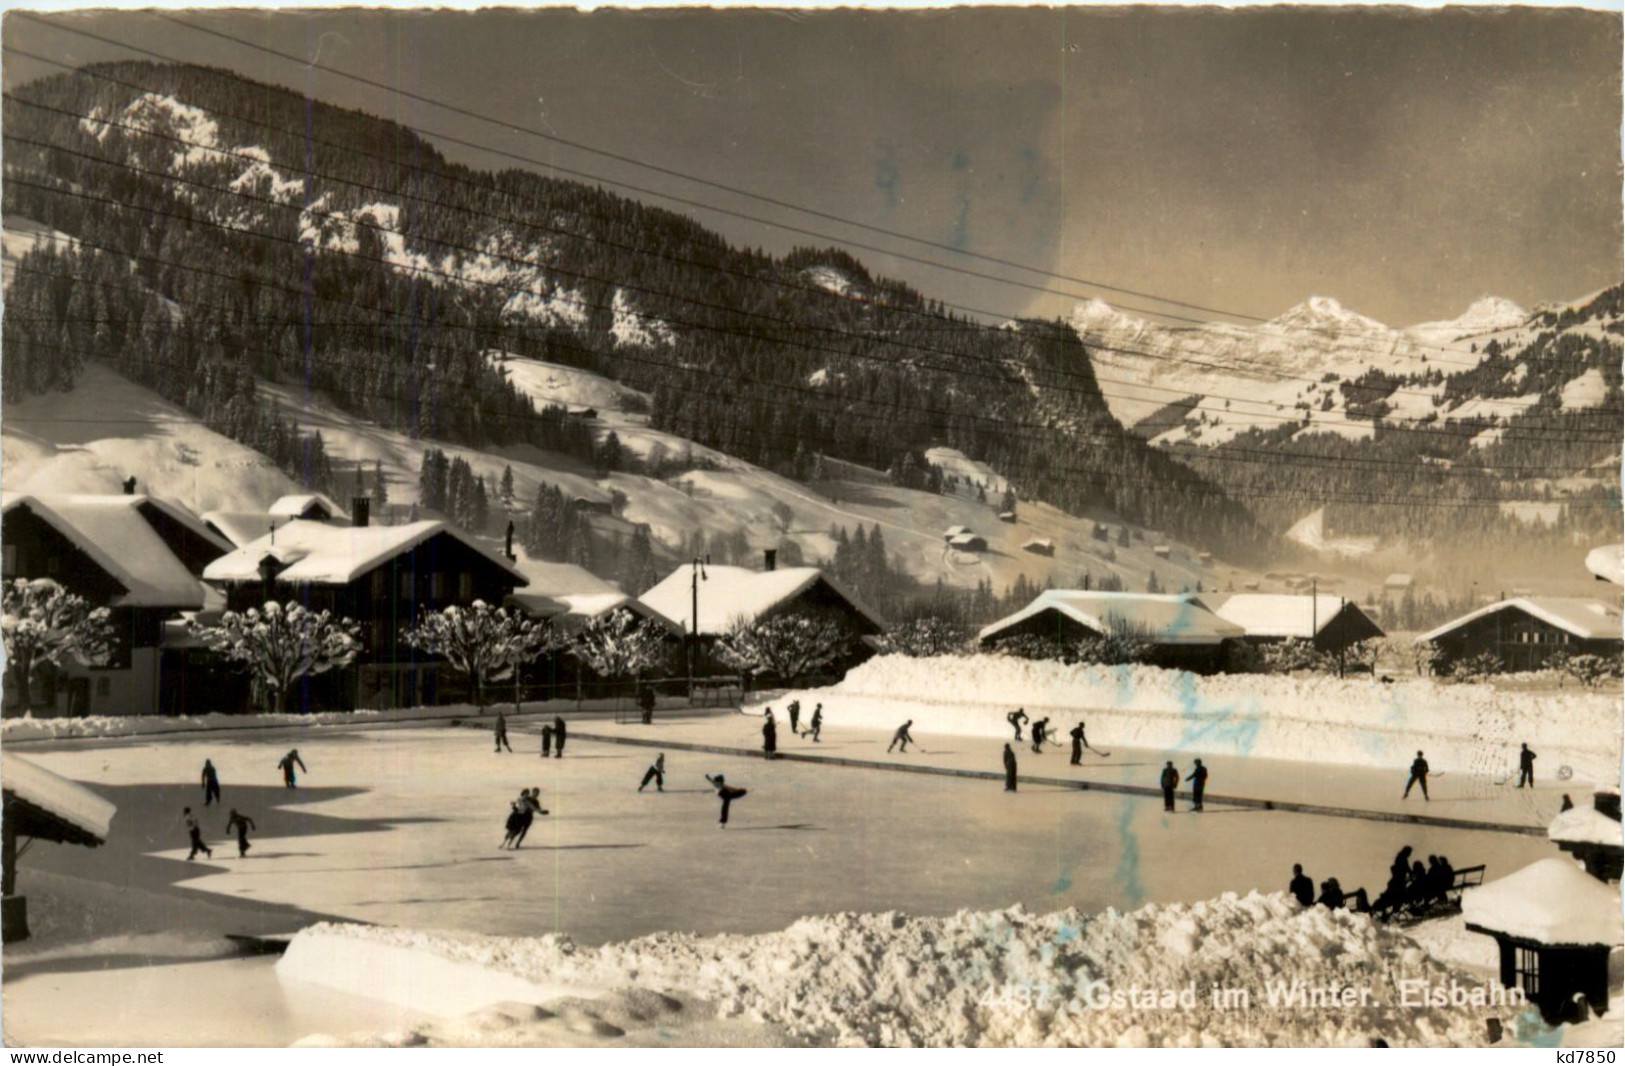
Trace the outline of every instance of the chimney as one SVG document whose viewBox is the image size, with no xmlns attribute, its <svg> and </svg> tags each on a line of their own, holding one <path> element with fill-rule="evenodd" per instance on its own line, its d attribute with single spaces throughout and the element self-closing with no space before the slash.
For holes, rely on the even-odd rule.
<svg viewBox="0 0 1625 1066">
<path fill-rule="evenodd" d="M 776 568 L 776 549 L 764 549 L 764 572 L 773 572 Z"/>
<path fill-rule="evenodd" d="M 1621 820 L 1621 800 L 1619 791 L 1599 790 L 1593 796 L 1595 810 L 1616 821 Z"/>
<path fill-rule="evenodd" d="M 135 495 L 137 480 L 133 475 L 123 481 L 123 494 L 128 496 Z"/>
<path fill-rule="evenodd" d="M 363 496 L 356 496 L 351 498 L 351 506 L 352 526 L 357 527 L 368 527 L 370 520 L 370 498 Z"/>
</svg>

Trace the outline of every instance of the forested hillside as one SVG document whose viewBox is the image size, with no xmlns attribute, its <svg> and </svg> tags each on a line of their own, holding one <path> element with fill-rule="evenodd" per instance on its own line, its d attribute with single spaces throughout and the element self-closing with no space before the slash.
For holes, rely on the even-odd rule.
<svg viewBox="0 0 1625 1066">
<path fill-rule="evenodd" d="M 76 237 L 78 250 L 31 255 L 13 274 L 5 323 L 5 398 L 70 386 L 83 359 L 103 360 L 242 440 L 283 434 L 291 468 L 322 485 L 320 442 L 254 416 L 253 379 L 307 383 L 357 415 L 417 437 L 470 445 L 529 444 L 589 461 L 602 471 L 638 464 L 635 454 L 607 453 L 582 422 L 559 407 L 538 406 L 509 382 L 494 350 L 598 372 L 651 395 L 651 424 L 767 467 L 804 478 L 821 455 L 910 476 L 932 446 L 948 445 L 999 469 L 1022 495 L 1069 508 L 1101 508 L 1240 559 L 1258 555 L 1268 537 L 1244 506 L 1180 463 L 1125 432 L 1106 407 L 1084 349 L 1066 325 L 1028 321 L 994 328 L 953 314 L 908 286 L 874 277 L 843 251 L 803 249 L 781 259 L 733 247 L 687 218 L 580 184 L 525 171 L 480 172 L 450 163 L 422 139 L 395 124 L 207 68 L 119 63 L 46 79 L 7 94 L 5 209 Z"/>
</svg>

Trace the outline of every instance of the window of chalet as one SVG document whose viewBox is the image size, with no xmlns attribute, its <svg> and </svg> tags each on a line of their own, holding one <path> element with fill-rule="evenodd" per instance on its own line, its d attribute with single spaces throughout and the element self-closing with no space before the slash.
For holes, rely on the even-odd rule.
<svg viewBox="0 0 1625 1066">
<path fill-rule="evenodd" d="M 458 573 L 458 595 L 461 600 L 467 601 L 473 598 L 473 576 L 471 572 L 466 571 Z"/>
<path fill-rule="evenodd" d="M 431 574 L 430 589 L 430 599 L 437 601 L 442 600 L 445 596 L 446 574 L 441 571 L 436 571 Z"/>
<path fill-rule="evenodd" d="M 411 601 L 414 597 L 414 575 L 412 571 L 404 569 L 398 572 L 398 597 L 403 600 Z"/>
<path fill-rule="evenodd" d="M 3 576 L 9 578 L 16 575 L 17 559 L 17 550 L 15 545 L 4 545 L 3 550 Z"/>
</svg>

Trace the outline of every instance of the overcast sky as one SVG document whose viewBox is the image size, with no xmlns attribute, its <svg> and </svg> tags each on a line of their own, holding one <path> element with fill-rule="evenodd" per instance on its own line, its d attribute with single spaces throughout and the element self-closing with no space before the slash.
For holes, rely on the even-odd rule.
<svg viewBox="0 0 1625 1066">
<path fill-rule="evenodd" d="M 1617 13 L 1576 11 L 1140 10 L 981 9 L 932 13 L 691 11 L 570 13 L 186 13 L 196 22 L 486 115 L 846 218 L 1059 274 L 1252 315 L 1271 316 L 1314 293 L 1394 324 L 1455 316 L 1474 298 L 1493 293 L 1525 304 L 1585 294 L 1621 279 L 1620 19 Z M 219 66 L 474 142 L 829 234 L 1050 288 L 1041 293 L 857 250 L 864 262 L 951 302 L 1001 313 L 1065 313 L 1080 295 L 1192 314 L 1074 281 L 1031 274 L 790 212 L 561 147 L 130 12 L 48 17 L 172 57 Z M 5 44 L 75 63 L 139 56 L 10 14 L 4 19 Z M 777 250 L 826 240 L 683 207 L 738 241 Z M 6 54 L 7 88 L 50 71 L 41 64 Z M 514 161 L 443 144 L 447 155 L 479 166 L 512 166 Z"/>
</svg>

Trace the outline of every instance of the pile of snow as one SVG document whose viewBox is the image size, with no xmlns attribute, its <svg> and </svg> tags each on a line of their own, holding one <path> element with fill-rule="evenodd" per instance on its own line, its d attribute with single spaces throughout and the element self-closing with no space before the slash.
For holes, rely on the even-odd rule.
<svg viewBox="0 0 1625 1066">
<path fill-rule="evenodd" d="M 1442 684 L 1422 678 L 1385 684 L 1368 679 L 1225 674 L 1208 677 L 1144 666 L 1082 666 L 993 655 L 923 658 L 884 656 L 869 660 L 832 688 L 785 695 L 807 703 L 822 702 L 829 725 L 891 730 L 900 721 L 912 718 L 919 732 L 1007 738 L 1006 714 L 1016 709 L 1087 718 L 1090 734 L 1125 746 L 1381 767 L 1407 766 L 1416 749 L 1425 749 L 1434 766 L 1504 772 L 1520 742 L 1528 742 L 1550 766 L 1570 765 L 1581 778 L 1612 783 L 1617 780 L 1621 729 L 1617 697 L 1579 691 L 1547 693 L 1508 692 L 1487 684 Z"/>
<path fill-rule="evenodd" d="M 365 710 L 303 714 L 231 714 L 213 713 L 196 716 L 104 716 L 37 718 L 30 715 L 6 719 L 0 725 L 0 740 L 7 743 L 32 740 L 126 736 L 213 729 L 233 729 L 278 726 L 319 726 L 354 723 L 359 720 L 371 723 L 433 716 L 442 717 L 451 712 L 452 708 L 413 708 L 385 712 Z"/>
<path fill-rule="evenodd" d="M 1548 826 L 1547 837 L 1555 842 L 1562 842 L 1619 846 L 1625 845 L 1625 833 L 1619 820 L 1612 818 L 1591 806 L 1579 806 L 1559 813 Z"/>
<path fill-rule="evenodd" d="M 1534 863 L 1509 876 L 1463 893 L 1463 917 L 1468 925 L 1552 945 L 1619 945 L 1622 939 L 1620 890 L 1597 881 L 1569 859 L 1547 858 Z"/>
<path fill-rule="evenodd" d="M 746 1016 L 813 1044 L 908 1046 L 1366 1046 L 1378 1036 L 1392 1046 L 1479 1046 L 1486 1038 L 1486 1018 L 1517 1012 L 1516 1007 L 1410 1005 L 1406 988 L 1492 990 L 1439 962 L 1401 933 L 1349 911 L 1300 907 L 1283 895 L 1229 894 L 1215 900 L 1085 916 L 1072 909 L 1038 916 L 1019 908 L 921 919 L 894 912 L 807 917 L 776 933 L 706 937 L 665 933 L 596 948 L 579 947 L 566 937 L 498 938 L 323 923 L 301 931 L 278 966 L 278 974 L 364 995 L 375 995 L 377 974 L 421 971 L 453 975 L 457 1005 L 512 1001 L 514 981 L 576 989 L 629 988 L 711 1003 L 720 1017 Z M 1346 989 L 1348 1007 L 1318 1008 L 1290 998 L 1307 990 Z M 481 1043 L 524 1043 L 507 1023 L 482 1034 L 466 1025 L 460 1035 Z"/>
</svg>

